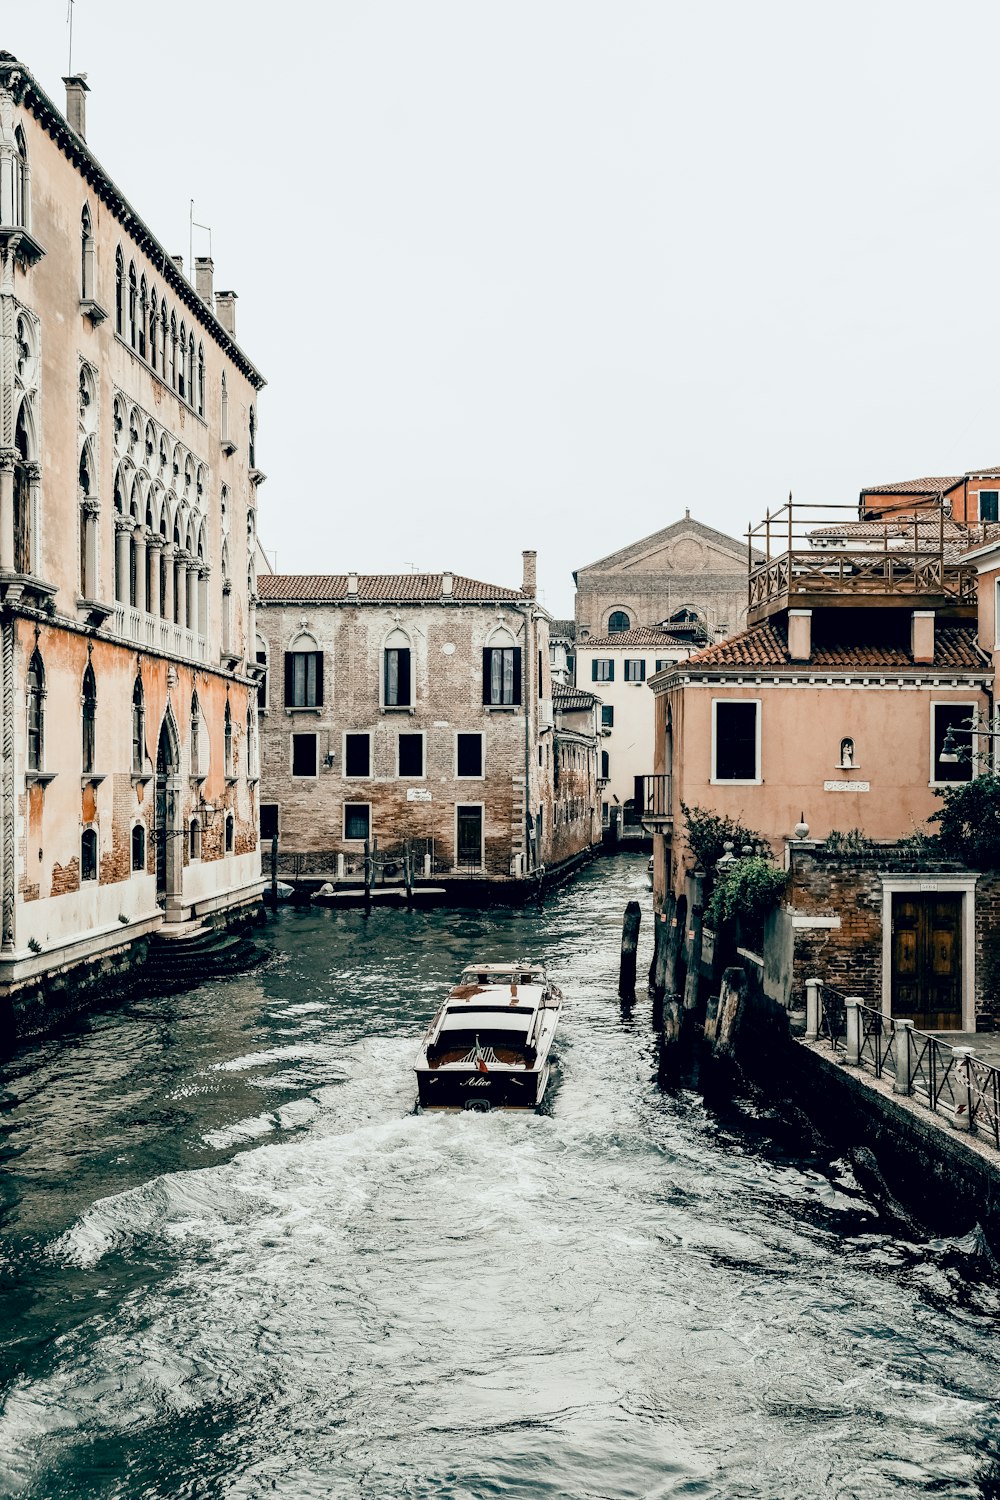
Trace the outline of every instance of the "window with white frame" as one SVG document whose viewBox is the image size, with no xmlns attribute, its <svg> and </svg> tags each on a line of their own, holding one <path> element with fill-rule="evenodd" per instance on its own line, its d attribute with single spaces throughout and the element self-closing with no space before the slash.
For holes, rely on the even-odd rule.
<svg viewBox="0 0 1000 1500">
<path fill-rule="evenodd" d="M 760 700 L 717 699 L 712 703 L 712 782 L 760 782 Z"/>
<path fill-rule="evenodd" d="M 489 645 L 483 649 L 483 704 L 490 707 L 520 706 L 522 697 L 522 679 L 521 648 L 513 645 L 513 638 L 506 630 L 496 632 Z"/>
<path fill-rule="evenodd" d="M 974 702 L 954 703 L 931 703 L 931 783 L 957 783 L 971 781 L 976 774 L 974 723 L 976 716 L 976 706 Z"/>
<path fill-rule="evenodd" d="M 997 522 L 1000 517 L 1000 490 L 979 490 L 979 522 Z"/>
<path fill-rule="evenodd" d="M 369 804 L 353 803 L 344 803 L 344 841 L 363 841 L 370 839 L 371 821 L 371 810 Z"/>
<path fill-rule="evenodd" d="M 285 707 L 319 707 L 323 705 L 323 653 L 315 649 L 296 649 L 285 652 Z M 295 643 L 296 647 L 315 646 L 310 638 L 303 637 Z"/>
</svg>

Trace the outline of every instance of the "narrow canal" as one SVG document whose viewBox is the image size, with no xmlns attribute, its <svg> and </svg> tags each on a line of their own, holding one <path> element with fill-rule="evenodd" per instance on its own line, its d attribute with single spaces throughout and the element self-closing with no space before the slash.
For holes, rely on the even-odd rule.
<svg viewBox="0 0 1000 1500">
<path fill-rule="evenodd" d="M 284 910 L 265 932 L 270 961 L 256 973 L 107 1011 L 12 1059 L 0 1070 L 3 1170 L 0 1233 L 0 1494 L 66 1500 L 75 1497 L 432 1497 L 453 1500 L 498 1496 L 623 1500 L 627 1497 L 1000 1496 L 1000 1301 L 973 1239 L 911 1243 L 888 1236 L 843 1165 L 812 1155 L 781 1119 L 750 1107 L 713 1117 L 695 1095 L 661 1093 L 646 1003 L 624 1020 L 614 993 L 621 913 L 628 897 L 642 895 L 650 944 L 643 859 L 601 861 L 539 911 L 407 914 Z M 536 1116 L 414 1114 L 411 1067 L 421 1030 L 460 964 L 474 955 L 543 957 L 568 996 L 547 1109 Z"/>
</svg>

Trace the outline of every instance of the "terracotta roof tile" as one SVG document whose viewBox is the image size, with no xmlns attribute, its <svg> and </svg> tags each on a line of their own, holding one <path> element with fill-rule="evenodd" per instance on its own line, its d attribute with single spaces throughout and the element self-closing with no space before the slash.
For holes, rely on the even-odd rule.
<svg viewBox="0 0 1000 1500">
<path fill-rule="evenodd" d="M 568 709 L 576 708 L 585 709 L 593 707 L 599 700 L 596 695 L 581 688 L 572 686 L 557 684 L 553 688 L 553 700 L 555 708 Z"/>
<path fill-rule="evenodd" d="M 790 662 L 785 632 L 769 621 L 692 655 L 679 669 L 697 671 L 703 668 L 785 668 L 793 665 L 805 672 L 829 670 L 857 672 L 915 670 L 911 655 L 904 646 L 892 643 L 855 641 L 829 642 L 814 640 L 812 654 L 808 663 Z M 974 625 L 939 624 L 935 631 L 935 655 L 933 664 L 919 664 L 918 670 L 984 671 L 989 663 L 977 645 Z"/>
<path fill-rule="evenodd" d="M 578 642 L 578 649 L 611 649 L 664 647 L 669 649 L 686 650 L 690 645 L 690 637 L 675 635 L 669 631 L 654 627 L 637 626 L 622 632 L 587 638 Z"/>
<path fill-rule="evenodd" d="M 342 602 L 347 600 L 348 575 L 301 575 L 263 574 L 257 579 L 259 595 L 263 602 Z M 358 575 L 358 599 L 367 602 L 438 602 L 442 597 L 442 574 L 407 573 L 402 575 Z M 506 588 L 454 574 L 452 597 L 462 601 L 524 600 L 528 597 L 519 588 Z"/>
<path fill-rule="evenodd" d="M 862 488 L 862 494 L 901 494 L 930 495 L 949 490 L 962 482 L 966 476 L 962 474 L 950 476 L 925 477 Z"/>
</svg>

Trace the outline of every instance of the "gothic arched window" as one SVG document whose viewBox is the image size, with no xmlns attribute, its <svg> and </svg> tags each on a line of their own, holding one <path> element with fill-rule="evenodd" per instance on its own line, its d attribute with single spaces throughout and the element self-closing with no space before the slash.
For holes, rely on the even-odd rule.
<svg viewBox="0 0 1000 1500">
<path fill-rule="evenodd" d="M 198 348 L 197 385 L 197 411 L 200 416 L 204 416 L 205 406 L 205 359 L 204 346 L 200 343 Z"/>
<path fill-rule="evenodd" d="M 134 263 L 130 263 L 128 274 L 128 316 L 129 338 L 132 347 L 136 348 L 137 338 L 137 314 L 138 292 L 137 277 Z"/>
<path fill-rule="evenodd" d="M 41 771 L 43 767 L 44 741 L 44 714 L 45 682 L 43 661 L 36 647 L 30 659 L 27 676 L 27 770 L 32 771 Z"/>
<path fill-rule="evenodd" d="M 197 692 L 192 692 L 190 718 L 190 755 L 191 775 L 196 777 L 200 775 L 201 769 L 201 719 L 200 706 Z"/>
<path fill-rule="evenodd" d="M 225 775 L 229 778 L 233 778 L 233 729 L 231 709 L 227 698 L 224 719 L 224 757 Z"/>
<path fill-rule="evenodd" d="M 95 299 L 95 247 L 93 235 L 91 214 L 88 206 L 84 205 L 81 216 L 81 299 L 85 301 Z"/>
<path fill-rule="evenodd" d="M 132 775 L 143 775 L 145 762 L 145 717 L 144 696 L 141 676 L 137 674 L 134 684 L 132 699 Z"/>
<path fill-rule="evenodd" d="M 409 637 L 400 629 L 394 629 L 386 639 L 383 651 L 383 702 L 386 707 L 409 707 L 412 702 L 412 657 Z"/>
<path fill-rule="evenodd" d="M 252 469 L 256 468 L 256 417 L 254 408 L 251 406 L 249 414 L 249 428 L 248 453 L 249 467 Z"/>
<path fill-rule="evenodd" d="M 182 319 L 179 332 L 179 356 L 177 364 L 177 380 L 176 387 L 179 395 L 184 398 L 187 393 L 187 386 L 185 376 L 187 340 L 186 324 Z"/>
<path fill-rule="evenodd" d="M 123 255 L 120 247 L 117 248 L 116 256 L 116 331 L 119 336 L 124 336 L 124 321 L 125 317 L 124 302 L 124 266 Z"/>
<path fill-rule="evenodd" d="M 30 227 L 29 172 L 26 141 L 22 127 L 18 126 L 14 133 L 13 180 L 13 201 L 14 223 L 26 229 Z"/>
<path fill-rule="evenodd" d="M 140 357 L 145 358 L 146 354 L 146 330 L 148 310 L 148 294 L 145 276 L 143 275 L 140 282 L 138 323 L 137 336 L 137 347 Z"/>
<path fill-rule="evenodd" d="M 82 770 L 84 774 L 92 774 L 95 768 L 96 750 L 96 711 L 97 703 L 96 680 L 92 665 L 88 662 L 83 678 L 82 693 Z"/>
<path fill-rule="evenodd" d="M 146 860 L 145 846 L 146 842 L 145 829 L 140 822 L 133 826 L 131 836 L 131 867 L 134 872 L 144 872 Z"/>
</svg>

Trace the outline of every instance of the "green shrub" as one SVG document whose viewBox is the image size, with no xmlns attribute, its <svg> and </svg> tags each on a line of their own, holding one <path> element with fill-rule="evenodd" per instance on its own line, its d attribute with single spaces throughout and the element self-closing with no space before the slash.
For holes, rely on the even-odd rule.
<svg viewBox="0 0 1000 1500">
<path fill-rule="evenodd" d="M 690 807 L 682 803 L 681 808 L 687 824 L 687 840 L 698 864 L 704 869 L 710 879 L 714 876 L 716 864 L 724 853 L 727 841 L 734 846 L 733 852 L 738 856 L 744 846 L 749 845 L 755 848 L 767 842 L 763 836 L 737 820 L 709 812 L 697 807 Z"/>
<path fill-rule="evenodd" d="M 969 866 L 986 870 L 1000 867 L 1000 776 L 984 774 L 970 781 L 934 791 L 944 805 L 931 814 L 930 821 L 940 824 L 940 850 L 960 859 Z"/>
<path fill-rule="evenodd" d="M 786 872 L 777 868 L 766 857 L 749 856 L 737 859 L 718 873 L 707 913 L 711 925 L 717 930 L 724 924 L 739 922 L 743 934 L 759 934 L 768 915 L 781 901 L 786 885 Z"/>
</svg>

